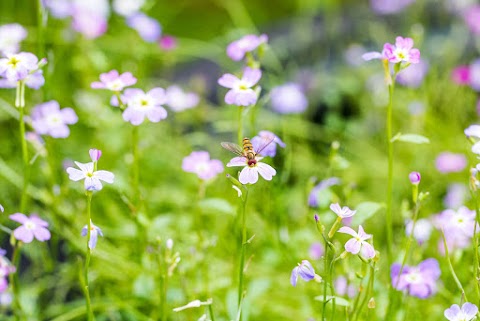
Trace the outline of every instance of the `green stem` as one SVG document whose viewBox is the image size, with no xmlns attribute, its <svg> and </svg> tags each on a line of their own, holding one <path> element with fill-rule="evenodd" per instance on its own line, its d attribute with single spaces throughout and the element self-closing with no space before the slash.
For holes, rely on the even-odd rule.
<svg viewBox="0 0 480 321">
<path fill-rule="evenodd" d="M 246 219 L 246 206 L 248 195 L 248 190 L 249 189 L 245 188 L 244 195 L 241 199 L 242 203 L 240 208 L 240 212 L 242 223 L 242 238 L 240 258 L 239 275 L 238 298 L 238 307 L 240 310 L 243 297 L 244 285 L 244 273 L 245 255 L 247 242 Z M 240 321 L 241 319 L 241 313 L 240 315 Z"/>
<path fill-rule="evenodd" d="M 212 304 L 213 306 L 213 301 L 210 305 L 209 303 L 209 313 L 211 321 L 215 321 L 215 319 Z"/>
<path fill-rule="evenodd" d="M 356 315 L 355 320 L 357 320 L 361 314 L 363 307 L 369 298 L 370 296 L 371 291 L 373 291 L 374 279 L 374 275 L 375 265 L 371 265 L 370 268 L 370 276 L 369 281 L 367 285 L 367 290 L 364 297 L 361 302 L 359 306 L 358 311 Z M 392 319 L 387 319 L 390 320 Z"/>
<path fill-rule="evenodd" d="M 474 245 L 474 271 L 475 287 L 478 301 L 477 305 L 480 304 L 480 273 L 479 260 L 478 249 L 479 245 L 477 231 L 477 227 L 479 223 L 480 225 L 480 205 L 479 207 L 480 200 L 478 191 L 476 191 L 474 199 L 475 199 L 476 222 L 474 226 Z"/>
<path fill-rule="evenodd" d="M 141 197 L 140 198 L 139 183 L 139 165 L 138 142 L 139 138 L 138 131 L 138 126 L 134 126 L 132 132 L 132 142 L 133 164 L 133 187 L 134 197 L 133 197 L 135 208 L 136 206 L 137 211 L 139 210 Z"/>
<path fill-rule="evenodd" d="M 395 286 L 395 288 L 397 288 L 400 280 L 400 275 L 402 275 L 403 270 L 406 264 L 409 254 L 411 246 L 413 239 L 415 228 L 418 216 L 419 209 L 419 205 L 418 201 L 415 205 L 414 212 L 412 229 L 411 229 L 409 237 L 407 241 L 407 244 L 404 257 L 399 271 L 397 280 Z"/>
<path fill-rule="evenodd" d="M 19 282 L 18 276 L 19 270 L 20 252 L 21 242 L 17 241 L 14 247 L 12 257 L 12 262 L 13 266 L 17 269 L 14 273 L 9 274 L 9 280 L 12 287 L 13 293 L 13 304 L 14 310 L 15 320 L 20 321 L 18 320 L 23 320 L 23 310 L 20 299 L 19 294 Z"/>
<path fill-rule="evenodd" d="M 391 141 L 392 137 L 392 115 L 393 103 L 394 85 L 394 81 L 391 82 L 393 83 L 389 85 L 389 102 L 387 108 L 387 120 L 386 131 L 388 151 L 388 172 L 387 195 L 387 209 L 386 214 L 387 236 L 387 254 L 388 266 L 391 266 L 393 253 L 393 223 L 392 219 L 393 181 L 393 142 Z"/>
<path fill-rule="evenodd" d="M 22 152 L 23 170 L 23 184 L 21 198 L 20 207 L 20 211 L 22 214 L 25 210 L 27 203 L 27 190 L 29 178 L 30 166 L 28 152 L 27 143 L 25 135 L 26 131 L 25 130 L 24 112 L 25 102 L 24 98 L 25 90 L 25 85 L 23 81 L 17 81 L 15 106 L 19 109 L 19 124 L 20 140 Z"/>
<path fill-rule="evenodd" d="M 325 242 L 324 265 L 324 273 L 325 277 L 323 281 L 324 282 L 323 293 L 323 303 L 322 316 L 322 320 L 326 320 L 326 314 L 327 296 L 328 276 L 327 278 L 328 264 L 328 250 L 329 248 L 328 243 L 328 239 L 324 237 Z"/>
<path fill-rule="evenodd" d="M 461 292 L 462 294 L 462 298 L 466 301 L 464 302 L 469 302 L 466 296 L 464 289 L 459 280 L 455 272 L 449 256 L 448 248 L 446 238 L 442 227 L 442 235 L 445 251 L 445 256 L 447 260 L 449 267 L 455 282 L 457 286 Z"/>
<path fill-rule="evenodd" d="M 91 208 L 92 192 L 88 191 L 87 194 L 87 221 L 88 219 L 87 228 L 87 236 L 86 253 L 86 257 L 84 271 L 84 278 L 85 282 L 84 286 L 84 290 L 86 298 L 86 302 L 87 320 L 89 321 L 93 320 L 93 313 L 91 307 L 91 302 L 89 290 L 89 280 L 88 275 L 89 265 L 91 257 L 91 250 L 89 246 L 89 243 L 91 235 Z"/>
</svg>

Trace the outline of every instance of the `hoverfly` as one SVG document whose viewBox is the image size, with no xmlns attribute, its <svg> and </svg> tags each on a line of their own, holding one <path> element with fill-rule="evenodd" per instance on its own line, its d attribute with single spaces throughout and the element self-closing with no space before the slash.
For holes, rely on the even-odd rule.
<svg viewBox="0 0 480 321">
<path fill-rule="evenodd" d="M 269 144 L 273 142 L 275 138 L 267 139 L 262 140 L 262 143 L 254 149 L 254 147 L 249 138 L 245 137 L 242 142 L 243 147 L 231 142 L 221 142 L 221 146 L 239 156 L 246 158 L 248 166 L 254 166 L 257 162 L 257 157 L 261 157 L 261 153 Z"/>
</svg>

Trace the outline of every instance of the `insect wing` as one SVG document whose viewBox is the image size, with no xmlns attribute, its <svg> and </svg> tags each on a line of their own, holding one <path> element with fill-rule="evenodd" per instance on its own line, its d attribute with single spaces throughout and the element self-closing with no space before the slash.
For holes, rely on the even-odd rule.
<svg viewBox="0 0 480 321">
<path fill-rule="evenodd" d="M 260 155 L 262 151 L 272 143 L 275 139 L 275 137 L 270 137 L 268 138 L 260 138 L 260 141 L 255 141 L 254 148 L 255 153 Z M 252 143 L 253 145 L 253 142 Z"/>
<path fill-rule="evenodd" d="M 238 145 L 234 143 L 228 142 L 221 142 L 221 146 L 226 149 L 240 156 L 244 156 L 243 151 L 243 149 Z"/>
</svg>

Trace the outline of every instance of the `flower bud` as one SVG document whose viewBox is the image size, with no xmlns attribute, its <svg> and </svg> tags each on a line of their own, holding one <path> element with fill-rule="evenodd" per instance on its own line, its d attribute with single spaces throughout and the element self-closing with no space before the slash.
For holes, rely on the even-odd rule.
<svg viewBox="0 0 480 321">
<path fill-rule="evenodd" d="M 102 154 L 101 150 L 95 149 L 90 149 L 89 152 L 90 157 L 93 162 L 97 162 L 100 158 Z"/>
<path fill-rule="evenodd" d="M 421 177 L 420 173 L 418 172 L 411 172 L 409 175 L 409 179 L 412 184 L 417 185 L 420 183 Z"/>
</svg>

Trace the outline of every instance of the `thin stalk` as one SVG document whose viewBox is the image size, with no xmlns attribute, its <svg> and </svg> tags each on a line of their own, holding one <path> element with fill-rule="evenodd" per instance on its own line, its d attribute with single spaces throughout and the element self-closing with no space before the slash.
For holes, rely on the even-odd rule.
<svg viewBox="0 0 480 321">
<path fill-rule="evenodd" d="M 14 273 L 9 273 L 9 280 L 12 287 L 13 293 L 13 304 L 14 310 L 15 320 L 20 321 L 18 320 L 23 320 L 23 308 L 22 308 L 19 296 L 19 286 L 18 275 L 19 271 L 20 253 L 21 242 L 17 241 L 14 247 L 12 257 L 12 262 L 13 266 L 17 269 Z"/>
<path fill-rule="evenodd" d="M 332 315 L 331 320 L 333 321 L 335 320 L 336 304 L 335 289 L 333 283 L 333 272 L 334 264 L 337 263 L 335 262 L 341 258 L 339 256 L 331 261 L 329 273 L 329 278 L 330 288 L 332 299 Z"/>
<path fill-rule="evenodd" d="M 372 266 L 370 266 L 370 275 L 369 280 L 367 286 L 367 290 L 364 297 L 361 302 L 359 306 L 358 312 L 356 315 L 355 320 L 359 320 L 358 319 L 362 311 L 363 307 L 369 298 L 371 290 L 373 290 L 374 278 L 374 269 L 375 269 L 374 265 Z"/>
<path fill-rule="evenodd" d="M 479 258 L 478 250 L 479 244 L 478 240 L 477 231 L 478 224 L 480 224 L 480 205 L 479 207 L 480 200 L 478 190 L 477 192 L 476 190 L 474 199 L 475 199 L 476 222 L 474 226 L 474 245 L 474 272 L 475 286 L 477 297 L 478 302 L 477 305 L 480 304 L 480 283 Z"/>
<path fill-rule="evenodd" d="M 91 307 L 91 302 L 89 290 L 89 282 L 88 275 L 89 265 L 91 257 L 91 250 L 89 246 L 89 243 L 91 235 L 91 208 L 92 192 L 88 191 L 87 194 L 87 213 L 88 227 L 87 232 L 86 257 L 84 271 L 84 278 L 85 282 L 84 289 L 86 300 L 87 320 L 89 321 L 93 320 L 93 313 Z"/>
<path fill-rule="evenodd" d="M 215 319 L 213 309 L 213 301 L 210 305 L 209 303 L 209 313 L 211 321 L 215 321 Z"/>
<path fill-rule="evenodd" d="M 455 272 L 449 256 L 448 248 L 445 235 L 442 227 L 442 235 L 445 251 L 445 256 L 447 259 L 448 265 L 453 277 L 455 282 L 457 286 L 461 292 L 462 294 L 462 298 L 466 301 L 464 302 L 469 302 L 466 296 L 464 289 L 457 276 Z"/>
<path fill-rule="evenodd" d="M 23 170 L 23 184 L 21 197 L 20 208 L 20 212 L 23 213 L 26 207 L 27 201 L 27 190 L 29 178 L 30 166 L 28 152 L 27 143 L 25 135 L 26 131 L 25 130 L 24 112 L 25 102 L 24 98 L 25 90 L 25 85 L 23 81 L 17 81 L 16 94 L 15 105 L 19 110 L 19 126 L 20 140 L 22 152 Z"/>
<path fill-rule="evenodd" d="M 326 315 L 327 295 L 327 289 L 328 277 L 325 277 L 323 281 L 324 281 L 323 296 L 323 305 L 322 316 L 322 320 L 326 320 Z M 324 237 L 325 242 L 324 265 L 324 275 L 327 276 L 328 266 L 328 250 L 329 248 L 328 243 L 328 239 Z"/>
<path fill-rule="evenodd" d="M 404 257 L 399 271 L 397 280 L 395 286 L 395 288 L 397 288 L 400 280 L 400 275 L 402 275 L 403 270 L 406 264 L 409 254 L 411 246 L 412 240 L 413 242 L 413 237 L 418 216 L 419 208 L 419 204 L 418 201 L 415 205 L 414 212 L 412 229 L 411 231 L 408 239 Z"/>
<path fill-rule="evenodd" d="M 392 132 L 392 119 L 393 101 L 394 87 L 394 83 L 392 80 L 392 84 L 389 85 L 389 102 L 387 108 L 387 118 L 386 131 L 388 151 L 388 171 L 387 194 L 387 209 L 386 214 L 387 236 L 387 254 L 388 266 L 391 266 L 393 253 L 393 248 L 392 250 L 393 242 L 393 223 L 392 219 L 393 181 L 393 151 Z"/>
<path fill-rule="evenodd" d="M 246 218 L 246 206 L 248 195 L 248 189 L 245 189 L 244 194 L 245 196 L 241 198 L 242 202 L 240 209 L 240 213 L 242 222 L 242 238 L 240 258 L 239 275 L 238 298 L 238 307 L 240 310 L 243 297 L 244 285 L 244 274 L 245 256 L 247 241 Z M 241 315 L 240 318 L 241 320 Z"/>
<path fill-rule="evenodd" d="M 138 131 L 138 126 L 134 126 L 132 132 L 132 143 L 133 165 L 133 175 L 132 173 L 133 179 L 133 190 L 134 196 L 133 198 L 137 211 L 139 210 L 141 197 L 140 198 L 139 183 L 139 165 L 138 142 L 139 138 Z"/>
</svg>

